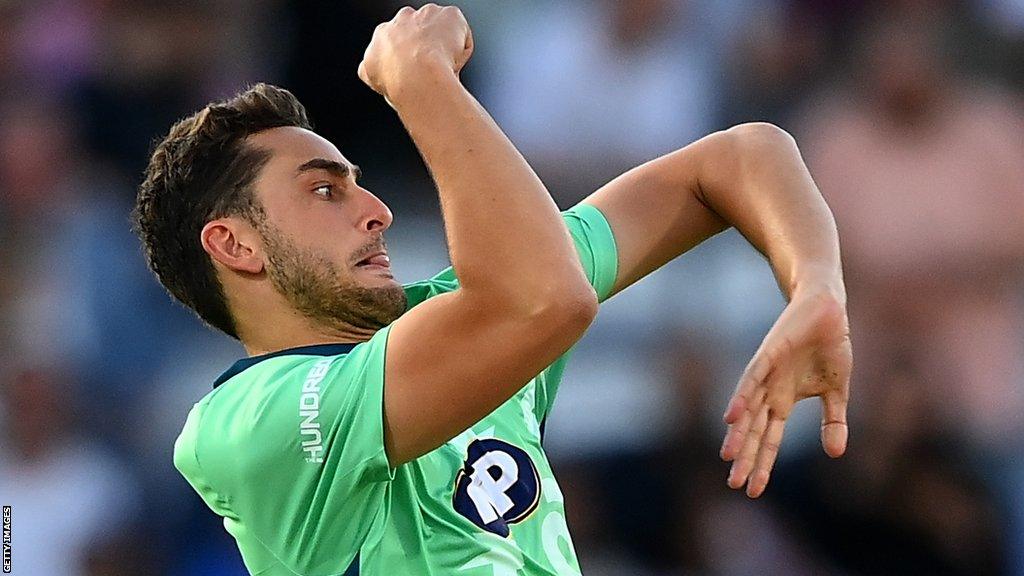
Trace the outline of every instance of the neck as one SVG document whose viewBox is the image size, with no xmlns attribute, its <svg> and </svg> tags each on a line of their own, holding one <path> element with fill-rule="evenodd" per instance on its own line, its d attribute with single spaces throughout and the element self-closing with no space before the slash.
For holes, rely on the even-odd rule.
<svg viewBox="0 0 1024 576">
<path fill-rule="evenodd" d="M 258 309 L 235 311 L 238 335 L 248 355 L 255 356 L 297 347 L 321 344 L 348 343 L 364 342 L 370 339 L 377 331 L 347 326 L 327 326 L 303 315 L 289 307 L 265 305 Z M 264 299 L 264 304 L 270 304 Z"/>
<path fill-rule="evenodd" d="M 327 333 L 309 333 L 304 335 L 296 335 L 290 338 L 253 338 L 243 337 L 242 342 L 248 356 L 256 356 L 293 348 L 323 344 L 334 344 L 357 343 L 367 341 L 372 334 L 362 337 L 358 337 L 351 335 L 334 335 Z"/>
</svg>

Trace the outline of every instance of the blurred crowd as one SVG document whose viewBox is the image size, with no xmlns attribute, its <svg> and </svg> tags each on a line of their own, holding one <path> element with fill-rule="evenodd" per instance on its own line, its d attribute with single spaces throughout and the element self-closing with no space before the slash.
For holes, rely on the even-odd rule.
<svg viewBox="0 0 1024 576">
<path fill-rule="evenodd" d="M 849 453 L 830 462 L 817 446 L 817 405 L 797 409 L 768 493 L 755 503 L 725 487 L 727 467 L 717 459 L 725 401 L 746 362 L 784 304 L 766 263 L 734 232 L 722 234 L 606 303 L 597 323 L 575 350 L 545 439 L 563 490 L 575 545 L 587 575 L 1024 575 L 1024 18 L 1021 0 L 462 0 L 478 49 L 463 77 L 539 173 L 562 208 L 569 208 L 614 175 L 716 130 L 747 120 L 773 121 L 795 135 L 814 176 L 836 215 L 843 243 L 855 358 Z M 365 181 L 396 213 L 389 242 L 400 281 L 419 280 L 448 265 L 436 194 L 411 142 L 385 102 L 360 83 L 354 72 L 374 26 L 395 12 L 391 1 L 157 0 L 0 0 L 0 503 L 13 506 L 14 573 L 27 576 L 131 575 L 186 576 L 245 574 L 235 544 L 171 465 L 172 444 L 190 407 L 243 350 L 173 303 L 146 269 L 128 217 L 152 141 L 181 116 L 260 79 L 288 87 L 305 103 L 319 131 L 364 169 Z"/>
</svg>

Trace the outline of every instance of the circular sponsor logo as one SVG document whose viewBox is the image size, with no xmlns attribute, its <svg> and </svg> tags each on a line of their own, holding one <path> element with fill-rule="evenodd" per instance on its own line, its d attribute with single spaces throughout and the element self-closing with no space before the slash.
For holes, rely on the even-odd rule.
<svg viewBox="0 0 1024 576">
<path fill-rule="evenodd" d="M 539 474 L 530 456 L 521 448 L 497 439 L 476 439 L 467 447 L 467 457 L 456 479 L 453 500 L 454 509 L 480 528 L 506 538 L 509 534 L 509 525 L 522 521 L 535 509 L 539 501 L 540 491 Z"/>
</svg>

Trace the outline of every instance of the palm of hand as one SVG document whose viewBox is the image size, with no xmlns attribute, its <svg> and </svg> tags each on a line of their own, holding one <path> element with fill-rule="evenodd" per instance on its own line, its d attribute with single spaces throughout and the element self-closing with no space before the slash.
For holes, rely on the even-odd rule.
<svg viewBox="0 0 1024 576">
<path fill-rule="evenodd" d="M 845 306 L 832 296 L 816 296 L 792 300 L 767 335 L 742 376 L 723 418 L 729 427 L 722 446 L 721 458 L 734 462 L 727 481 L 730 487 L 739 488 L 746 484 L 748 497 L 758 497 L 765 489 L 780 446 L 786 421 L 796 401 L 816 396 L 822 398 L 822 417 L 821 438 L 824 450 L 831 457 L 841 456 L 845 451 L 848 434 L 846 416 L 852 356 Z"/>
</svg>

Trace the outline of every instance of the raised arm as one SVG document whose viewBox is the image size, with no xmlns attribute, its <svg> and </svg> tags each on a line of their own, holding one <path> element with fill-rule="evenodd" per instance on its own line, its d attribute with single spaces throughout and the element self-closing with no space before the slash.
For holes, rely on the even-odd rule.
<svg viewBox="0 0 1024 576">
<path fill-rule="evenodd" d="M 584 201 L 601 209 L 613 230 L 619 255 L 619 269 L 614 291 L 621 290 L 728 226 L 735 226 L 769 261 L 789 304 L 762 343 L 741 378 L 724 418 L 729 425 L 720 456 L 734 462 L 727 482 L 735 489 L 747 484 L 747 494 L 756 497 L 764 491 L 782 439 L 785 422 L 795 401 L 816 395 L 823 399 L 822 444 L 831 457 L 843 454 L 847 442 L 846 407 L 852 362 L 838 239 L 834 218 L 809 174 L 792 136 L 771 124 L 745 124 L 706 137 L 686 147 L 631 170 L 595 192 Z"/>
<path fill-rule="evenodd" d="M 472 53 L 472 37 L 462 14 L 455 8 L 429 4 L 418 10 L 403 7 L 393 20 L 378 27 L 359 68 L 360 77 L 394 107 L 424 158 L 438 187 L 452 262 L 461 283 L 459 290 L 432 298 L 410 310 L 391 326 L 386 350 L 384 406 L 386 451 L 392 466 L 413 459 L 452 438 L 495 409 L 565 351 L 581 336 L 596 314 L 596 296 L 582 270 L 570 236 L 551 197 L 536 175 L 486 112 L 461 84 L 457 75 Z"/>
</svg>

